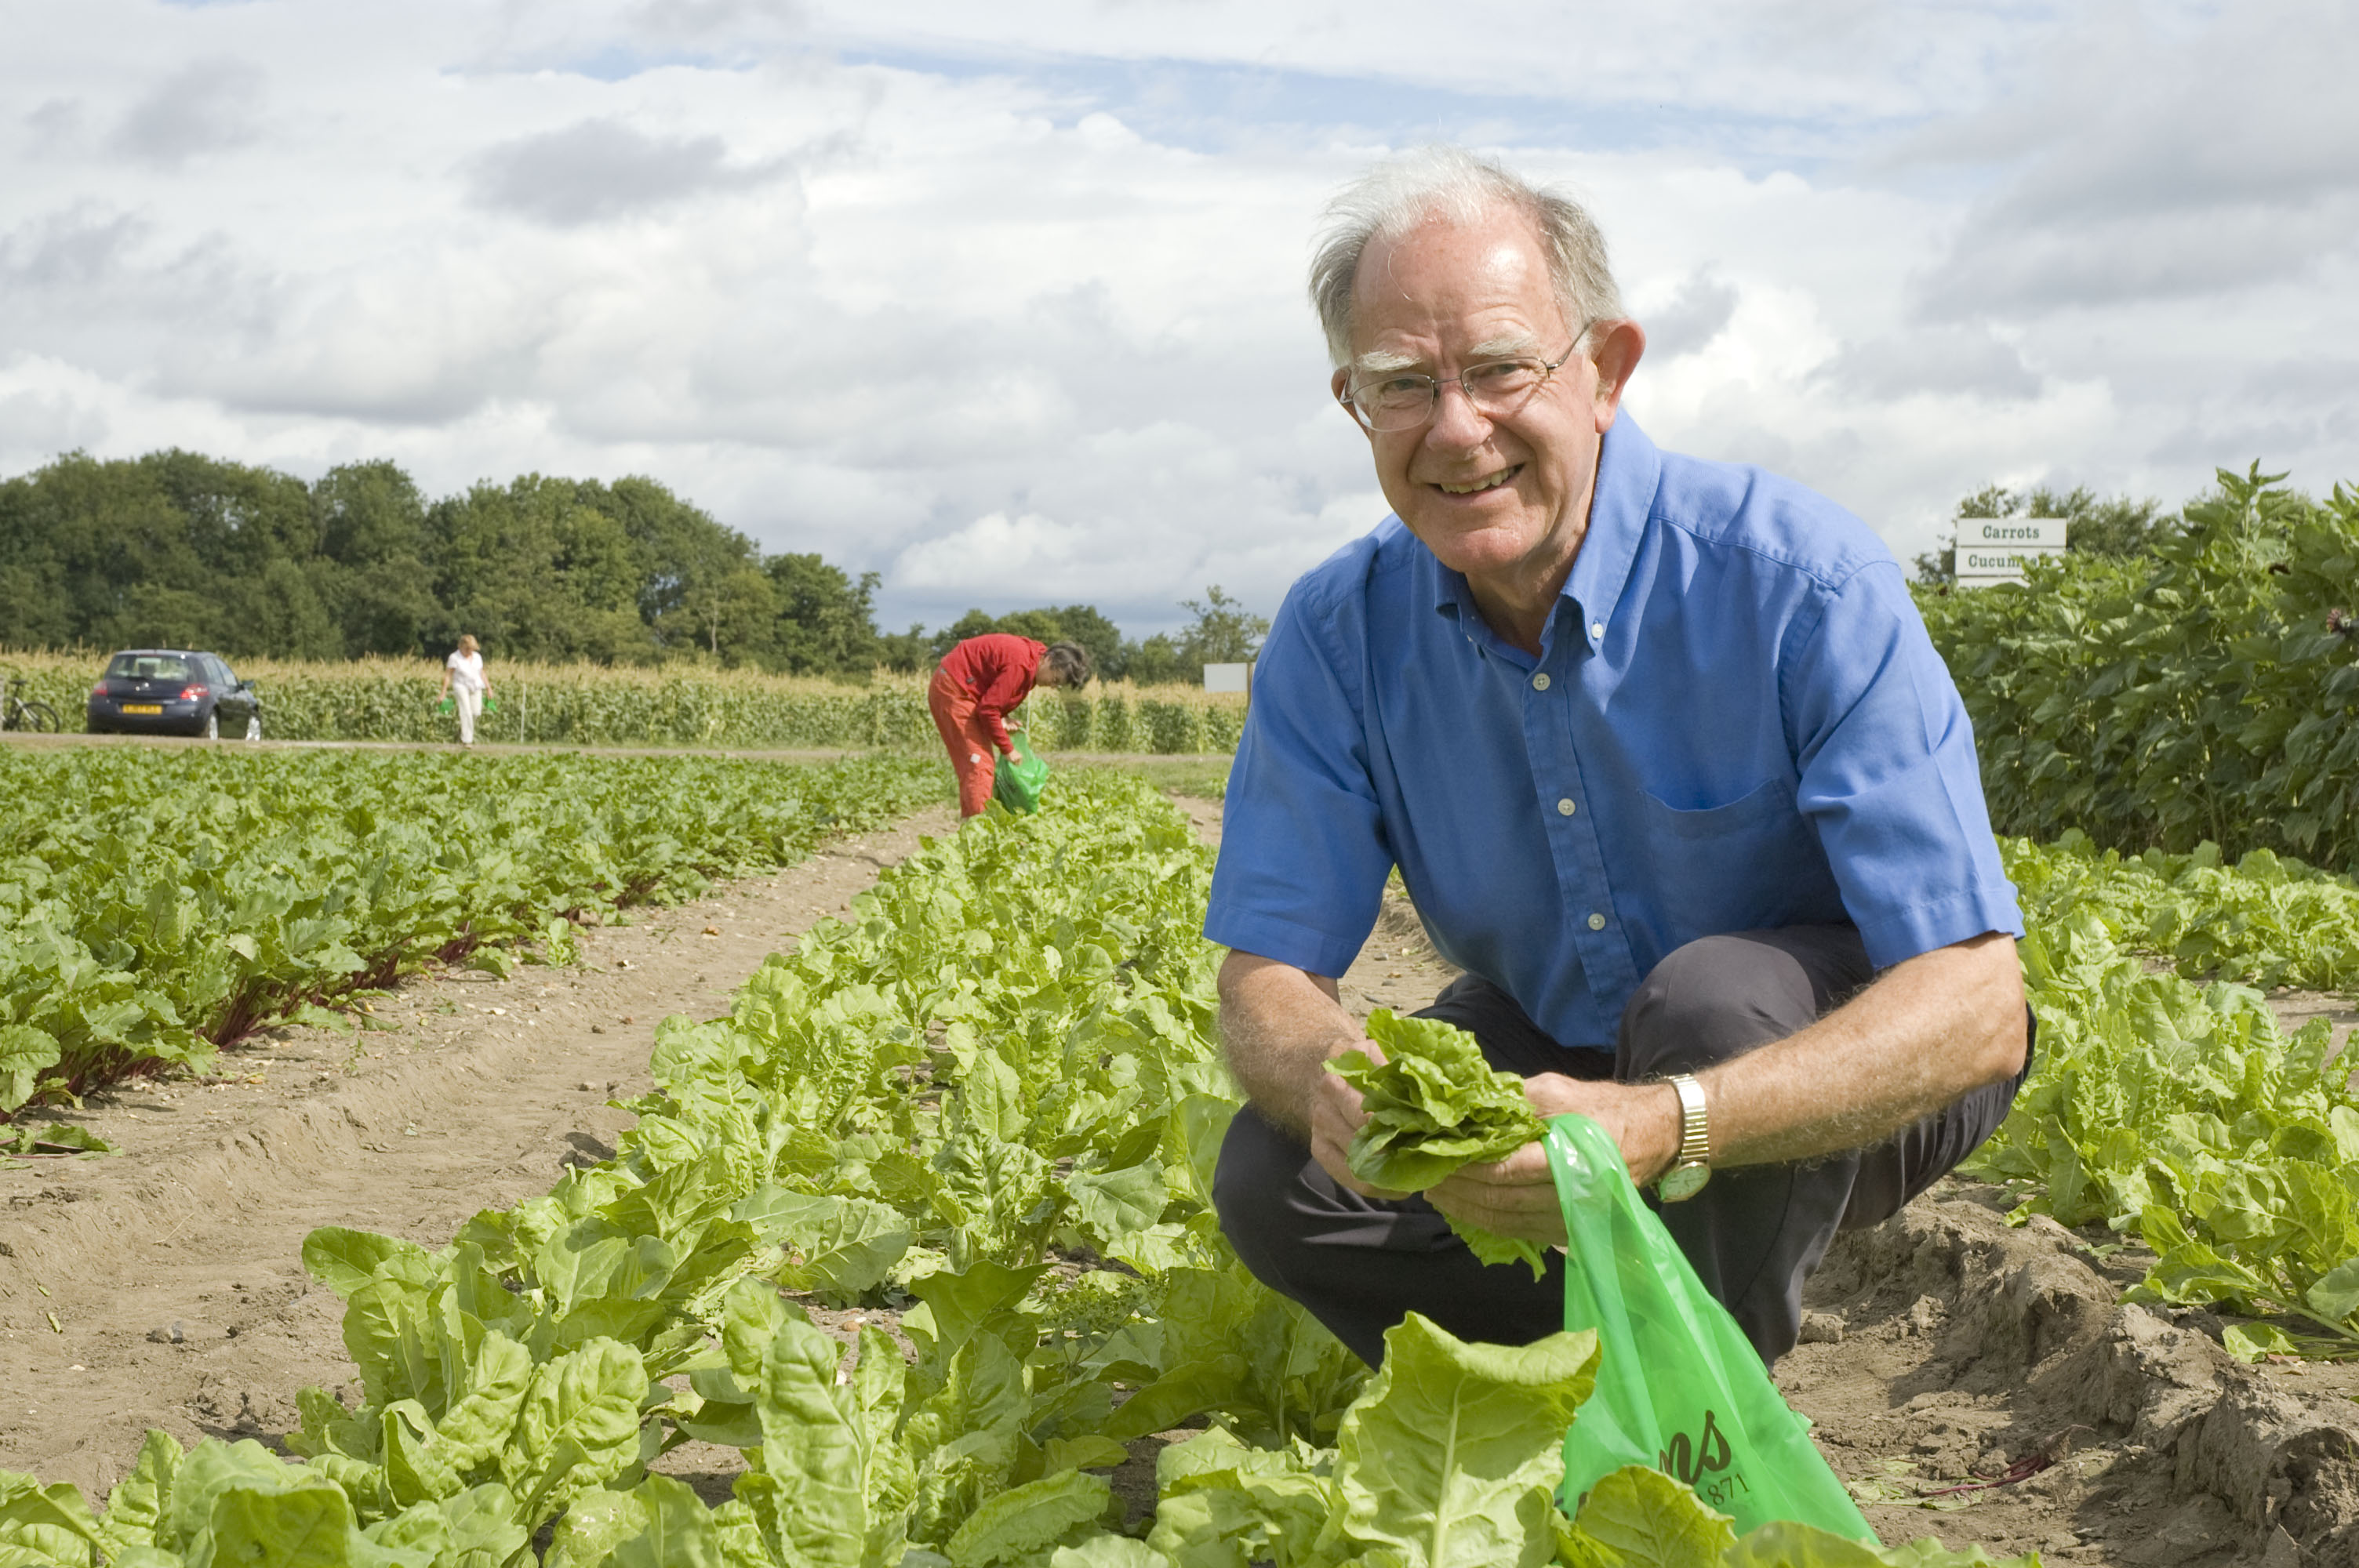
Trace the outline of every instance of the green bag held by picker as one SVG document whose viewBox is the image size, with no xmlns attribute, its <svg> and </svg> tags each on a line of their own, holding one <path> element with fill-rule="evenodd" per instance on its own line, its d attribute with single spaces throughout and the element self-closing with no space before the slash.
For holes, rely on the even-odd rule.
<svg viewBox="0 0 2359 1568">
<path fill-rule="evenodd" d="M 1013 752 L 1002 755 L 995 768 L 994 796 L 1011 811 L 1028 814 L 1038 810 L 1049 774 L 1049 764 L 1033 752 L 1024 733 L 1019 729 L 1012 733 Z"/>
<path fill-rule="evenodd" d="M 1702 1284 L 1661 1221 L 1642 1201 L 1614 1139 L 1584 1116 L 1564 1115 L 1549 1119 L 1545 1143 L 1567 1232 L 1565 1328 L 1595 1330 L 1603 1352 L 1596 1386 L 1567 1437 L 1561 1502 L 1570 1515 L 1594 1484 L 1625 1465 L 1656 1468 L 1690 1486 L 1707 1505 L 1732 1517 L 1740 1534 L 1773 1521 L 1798 1521 L 1856 1541 L 1875 1542 L 1875 1533 L 1808 1434 L 1808 1422 L 1787 1406 L 1742 1329 Z"/>
</svg>

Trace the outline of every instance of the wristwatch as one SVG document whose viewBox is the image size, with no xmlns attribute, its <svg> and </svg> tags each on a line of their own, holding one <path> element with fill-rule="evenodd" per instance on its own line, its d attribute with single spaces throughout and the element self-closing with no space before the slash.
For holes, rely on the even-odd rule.
<svg viewBox="0 0 2359 1568">
<path fill-rule="evenodd" d="M 1657 1190 L 1661 1202 L 1681 1202 L 1692 1196 L 1703 1188 L 1711 1177 L 1709 1130 L 1705 1095 L 1698 1079 L 1689 1073 L 1671 1074 L 1668 1080 L 1680 1098 L 1681 1142 L 1673 1165 L 1660 1179 Z"/>
</svg>

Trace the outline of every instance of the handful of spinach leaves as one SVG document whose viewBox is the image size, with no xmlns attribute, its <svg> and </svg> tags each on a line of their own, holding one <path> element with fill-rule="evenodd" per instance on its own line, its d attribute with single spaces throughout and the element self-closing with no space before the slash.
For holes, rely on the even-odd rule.
<svg viewBox="0 0 2359 1568">
<path fill-rule="evenodd" d="M 1368 1038 L 1382 1047 L 1387 1059 L 1379 1065 L 1359 1051 L 1343 1053 L 1329 1065 L 1361 1094 L 1369 1117 L 1346 1152 L 1353 1173 L 1373 1185 L 1401 1192 L 1422 1192 L 1468 1163 L 1500 1160 L 1543 1136 L 1546 1130 L 1527 1098 L 1520 1077 L 1491 1068 L 1472 1034 L 1440 1020 L 1405 1018 L 1378 1008 L 1367 1019 Z M 1544 1271 L 1544 1249 L 1537 1243 L 1504 1237 L 1444 1217 L 1484 1263 L 1526 1262 L 1538 1279 Z"/>
</svg>

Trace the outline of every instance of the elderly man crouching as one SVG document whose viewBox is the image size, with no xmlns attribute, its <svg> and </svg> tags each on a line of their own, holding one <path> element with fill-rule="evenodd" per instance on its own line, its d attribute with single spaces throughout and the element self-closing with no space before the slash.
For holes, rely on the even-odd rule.
<svg viewBox="0 0 2359 1568">
<path fill-rule="evenodd" d="M 1883 1219 L 1974 1149 L 2002 1119 L 2028 1065 L 2030 1028 L 2013 941 L 2023 927 L 1988 825 L 1968 719 L 1886 547 L 1859 519 L 1776 475 L 1659 451 L 1618 407 L 1646 340 L 1621 309 L 1600 236 L 1582 209 L 1467 154 L 1444 148 L 1379 166 L 1336 198 L 1310 284 L 1334 362 L 1333 393 L 1363 427 L 1391 516 L 1294 585 L 1261 654 L 1254 708 L 1233 773 L 1206 935 L 1233 949 L 1220 975 L 1226 1051 L 1251 1103 L 1227 1136 L 1215 1190 L 1223 1227 L 1257 1276 L 1302 1303 L 1372 1364 L 1387 1328 L 1414 1308 L 1465 1338 L 1522 1344 L 1561 1327 L 1561 1254 L 1547 1277 L 1478 1263 L 1435 1209 L 1508 1235 L 1560 1242 L 1563 1227 L 1541 1148 L 1461 1172 L 1422 1198 L 1375 1193 L 1351 1177 L 1343 1154 L 1364 1112 L 1326 1062 L 1368 1043 L 1339 1003 L 1336 983 L 1368 935 L 1396 863 L 1439 951 L 1465 970 L 1426 1012 L 1473 1031 L 1494 1065 L 1520 1075 L 1542 1116 L 1577 1110 L 1604 1126 L 1706 1284 L 1770 1362 L 1796 1342 L 1802 1282 L 1838 1230 Z"/>
</svg>

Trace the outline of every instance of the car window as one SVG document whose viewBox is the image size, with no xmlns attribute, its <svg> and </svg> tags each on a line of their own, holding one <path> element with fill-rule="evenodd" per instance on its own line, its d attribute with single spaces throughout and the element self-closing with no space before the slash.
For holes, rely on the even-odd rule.
<svg viewBox="0 0 2359 1568">
<path fill-rule="evenodd" d="M 114 678 L 168 681 L 188 681 L 192 675 L 190 660 L 179 654 L 116 654 L 108 666 L 107 675 Z"/>
<path fill-rule="evenodd" d="M 225 663 L 217 656 L 211 656 L 209 661 L 214 672 L 217 684 L 224 690 L 233 688 L 238 684 L 234 674 Z"/>
</svg>

